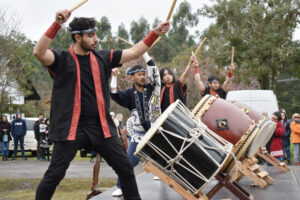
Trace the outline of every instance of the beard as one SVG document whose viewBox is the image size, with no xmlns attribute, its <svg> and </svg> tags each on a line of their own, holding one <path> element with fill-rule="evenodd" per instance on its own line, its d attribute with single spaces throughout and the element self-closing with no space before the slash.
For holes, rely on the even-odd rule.
<svg viewBox="0 0 300 200">
<path fill-rule="evenodd" d="M 81 41 L 80 46 L 83 50 L 89 52 L 87 51 L 91 51 L 95 49 L 96 48 L 91 47 L 93 46 L 89 46 L 83 41 Z"/>
</svg>

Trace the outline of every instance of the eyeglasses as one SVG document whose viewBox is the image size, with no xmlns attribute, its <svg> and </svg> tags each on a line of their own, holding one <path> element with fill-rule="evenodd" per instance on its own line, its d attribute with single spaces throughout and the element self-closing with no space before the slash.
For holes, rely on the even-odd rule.
<svg viewBox="0 0 300 200">
<path fill-rule="evenodd" d="M 297 117 L 293 117 L 296 118 L 300 118 L 299 116 L 295 116 Z"/>
</svg>

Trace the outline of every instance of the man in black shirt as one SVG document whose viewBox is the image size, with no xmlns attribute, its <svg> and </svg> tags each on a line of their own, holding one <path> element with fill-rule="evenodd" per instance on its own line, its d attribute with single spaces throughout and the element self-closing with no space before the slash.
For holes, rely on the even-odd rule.
<svg viewBox="0 0 300 200">
<path fill-rule="evenodd" d="M 142 41 L 130 48 L 122 51 L 107 50 L 95 51 L 98 42 L 96 23 L 94 19 L 90 18 L 74 18 L 70 24 L 68 30 L 71 34 L 74 44 L 70 46 L 69 51 L 55 50 L 48 49 L 51 42 L 61 27 L 61 25 L 69 19 L 71 12 L 67 10 L 57 11 L 55 21 L 43 36 L 39 40 L 34 49 L 34 54 L 41 63 L 46 66 L 54 81 L 52 94 L 50 115 L 51 119 L 50 133 L 49 138 L 54 141 L 53 153 L 50 165 L 37 189 L 36 196 L 36 200 L 46 200 L 51 199 L 58 184 L 63 178 L 70 163 L 75 156 L 78 149 L 92 149 L 104 157 L 107 162 L 115 171 L 119 177 L 124 198 L 132 200 L 140 199 L 135 178 L 133 169 L 120 140 L 117 135 L 117 130 L 109 113 L 110 102 L 109 79 L 113 68 L 121 66 L 121 64 L 137 58 L 149 49 L 158 36 L 167 32 L 170 26 L 169 22 L 165 22 L 159 25 Z"/>
<path fill-rule="evenodd" d="M 199 70 L 197 65 L 195 68 L 195 73 L 194 77 L 196 82 L 197 89 L 200 93 L 203 96 L 207 95 L 207 94 L 219 96 L 221 98 L 226 99 L 227 93 L 231 84 L 233 74 L 234 64 L 231 64 L 228 71 L 224 84 L 221 87 L 220 85 L 218 76 L 214 75 L 209 76 L 208 79 L 208 83 L 206 87 L 201 80 Z"/>
</svg>

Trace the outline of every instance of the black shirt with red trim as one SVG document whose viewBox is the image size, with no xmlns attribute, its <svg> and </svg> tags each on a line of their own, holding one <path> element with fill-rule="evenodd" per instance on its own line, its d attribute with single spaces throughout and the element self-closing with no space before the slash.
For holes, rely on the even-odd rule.
<svg viewBox="0 0 300 200">
<path fill-rule="evenodd" d="M 186 106 L 186 98 L 187 90 L 187 86 L 186 84 L 182 86 L 181 82 L 178 80 L 177 79 L 174 83 L 173 89 L 173 96 L 174 102 L 178 99 L 180 99 Z M 171 87 L 167 87 L 166 88 L 165 84 L 162 84 L 161 105 L 161 112 L 164 112 L 168 107 L 171 103 L 170 94 L 171 93 L 170 90 Z M 165 89 L 162 88 L 164 88 L 165 86 Z"/>
<path fill-rule="evenodd" d="M 50 116 L 51 124 L 49 138 L 55 141 L 66 141 L 69 133 L 73 114 L 73 110 L 75 98 L 75 89 L 77 73 L 76 68 L 76 64 L 72 56 L 69 51 L 53 50 L 55 61 L 51 66 L 48 66 L 48 70 L 54 81 L 52 92 Z M 112 135 L 117 135 L 117 131 L 113 121 L 109 113 L 110 101 L 110 96 L 109 81 L 111 74 L 111 69 L 122 65 L 119 64 L 122 55 L 122 51 L 102 50 L 100 51 L 93 51 L 98 63 L 101 76 L 102 92 L 104 98 L 106 118 L 109 126 L 109 130 Z M 80 65 L 81 87 L 81 109 L 80 118 L 95 120 L 93 116 L 100 120 L 99 117 L 97 103 L 94 86 L 94 82 L 91 69 L 89 57 L 81 56 L 77 56 Z M 104 137 L 103 131 L 101 127 L 102 133 L 98 133 L 103 137 Z M 101 126 L 100 121 L 98 126 Z"/>
<path fill-rule="evenodd" d="M 205 90 L 203 94 L 203 96 L 207 95 L 207 94 L 211 95 L 215 95 L 217 94 L 220 98 L 225 99 L 226 99 L 227 94 L 228 93 L 224 91 L 222 87 L 221 87 L 215 92 L 214 93 L 208 85 L 207 87 L 206 85 Z"/>
</svg>

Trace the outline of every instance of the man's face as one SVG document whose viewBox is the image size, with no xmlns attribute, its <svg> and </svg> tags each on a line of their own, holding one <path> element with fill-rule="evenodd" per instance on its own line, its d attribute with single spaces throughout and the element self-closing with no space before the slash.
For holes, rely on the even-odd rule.
<svg viewBox="0 0 300 200">
<path fill-rule="evenodd" d="M 220 87 L 219 81 L 215 80 L 213 80 L 213 81 L 208 83 L 209 86 L 212 90 L 217 91 Z"/>
<path fill-rule="evenodd" d="M 17 115 L 18 120 L 19 119 L 21 118 L 21 114 L 19 112 Z"/>
<path fill-rule="evenodd" d="M 92 33 L 87 33 L 83 34 L 82 38 L 80 35 L 80 40 L 78 41 L 80 45 L 81 48 L 85 51 L 91 51 L 96 49 L 98 42 L 99 41 L 97 36 L 96 33 L 97 32 Z"/>
<path fill-rule="evenodd" d="M 39 115 L 38 119 L 39 117 L 39 120 L 43 119 L 43 115 Z"/>
<path fill-rule="evenodd" d="M 145 85 L 146 81 L 146 73 L 144 72 L 138 72 L 134 73 L 134 74 L 130 76 L 131 80 L 137 85 L 141 87 L 143 87 Z"/>
<path fill-rule="evenodd" d="M 163 74 L 163 76 L 162 81 L 166 84 L 171 84 L 173 81 L 173 75 L 171 73 L 170 74 L 168 70 L 165 70 Z"/>
</svg>

